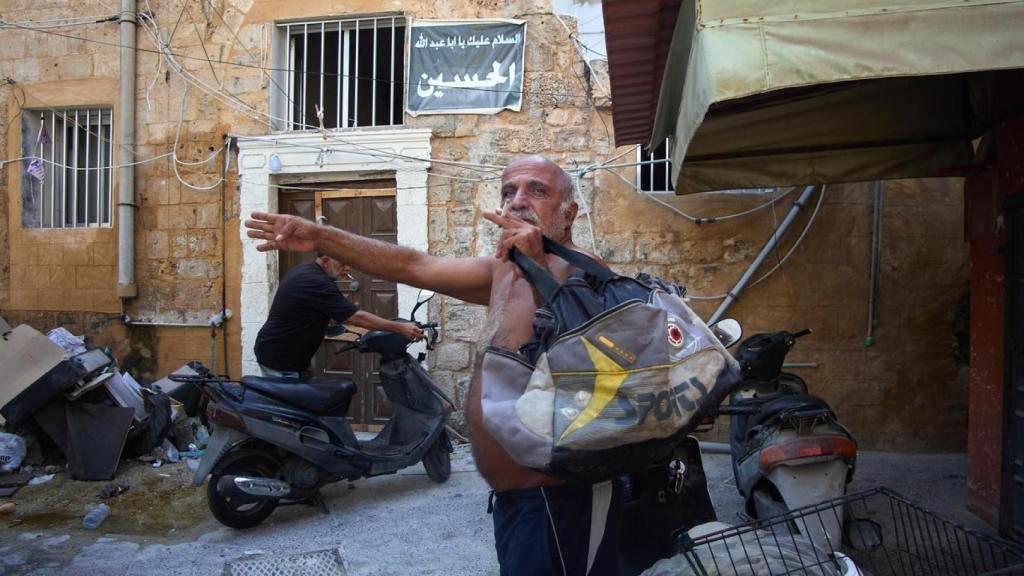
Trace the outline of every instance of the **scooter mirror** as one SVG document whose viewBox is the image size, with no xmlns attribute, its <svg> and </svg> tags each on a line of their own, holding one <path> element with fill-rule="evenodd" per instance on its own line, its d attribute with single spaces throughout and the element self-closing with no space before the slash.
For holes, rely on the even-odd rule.
<svg viewBox="0 0 1024 576">
<path fill-rule="evenodd" d="M 711 330 L 723 345 L 728 348 L 738 342 L 742 337 L 742 328 L 739 322 L 732 318 L 727 318 L 721 320 L 710 326 Z"/>
<path fill-rule="evenodd" d="M 434 291 L 430 290 L 421 289 L 418 294 L 417 298 L 417 302 L 412 311 L 410 315 L 410 320 L 416 321 L 416 313 L 419 308 L 424 304 L 434 297 L 435 293 Z"/>
</svg>

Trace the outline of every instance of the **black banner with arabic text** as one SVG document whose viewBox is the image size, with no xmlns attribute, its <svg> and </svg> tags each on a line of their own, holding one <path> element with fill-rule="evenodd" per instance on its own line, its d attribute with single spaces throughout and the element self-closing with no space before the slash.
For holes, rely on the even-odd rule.
<svg viewBox="0 0 1024 576">
<path fill-rule="evenodd" d="M 494 21 L 483 20 L 471 22 L 414 21 L 410 28 L 409 84 L 407 109 L 410 114 L 463 113 L 493 114 L 503 109 L 520 110 L 522 98 L 522 76 L 526 27 L 525 23 L 511 20 Z"/>
</svg>

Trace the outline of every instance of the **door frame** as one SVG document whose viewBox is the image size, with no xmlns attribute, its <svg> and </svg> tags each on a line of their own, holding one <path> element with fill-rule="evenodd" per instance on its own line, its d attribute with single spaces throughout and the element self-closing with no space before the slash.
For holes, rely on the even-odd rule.
<svg viewBox="0 0 1024 576">
<path fill-rule="evenodd" d="M 322 209 L 324 199 L 339 198 L 367 197 L 397 197 L 397 189 L 393 188 L 367 189 L 352 189 L 338 188 L 334 189 L 319 190 L 315 192 L 314 198 L 315 214 L 316 218 L 320 218 L 323 214 Z"/>
<path fill-rule="evenodd" d="M 287 133 L 250 137 L 238 137 L 239 222 L 246 220 L 253 211 L 278 212 L 278 185 L 316 181 L 366 180 L 368 174 L 395 179 L 398 245 L 428 251 L 428 217 L 427 196 L 431 149 L 431 129 L 400 128 L 391 130 L 328 132 L 326 136 L 318 133 Z M 278 281 L 278 258 L 276 252 L 260 252 L 256 250 L 257 242 L 248 238 L 244 226 L 238 226 L 242 254 L 241 267 L 239 318 L 241 326 L 242 374 L 260 374 L 253 350 L 257 334 L 267 316 Z M 398 314 L 407 317 L 415 304 L 417 289 L 399 284 L 398 289 Z M 278 157 L 274 163 L 276 172 L 270 170 L 272 156 Z M 423 348 L 419 343 L 412 348 L 414 354 Z"/>
</svg>

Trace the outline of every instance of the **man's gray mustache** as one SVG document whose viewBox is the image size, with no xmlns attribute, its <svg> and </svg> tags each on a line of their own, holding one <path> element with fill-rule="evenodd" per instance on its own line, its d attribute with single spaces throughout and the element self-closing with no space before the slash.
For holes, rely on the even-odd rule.
<svg viewBox="0 0 1024 576">
<path fill-rule="evenodd" d="M 538 218 L 534 212 L 530 211 L 518 211 L 514 210 L 510 212 L 510 214 L 522 220 L 536 225 L 538 222 Z"/>
</svg>

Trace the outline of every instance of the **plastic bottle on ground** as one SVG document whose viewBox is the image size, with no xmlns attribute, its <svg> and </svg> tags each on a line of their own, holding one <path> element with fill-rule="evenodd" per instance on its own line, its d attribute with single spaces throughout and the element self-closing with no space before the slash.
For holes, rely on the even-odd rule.
<svg viewBox="0 0 1024 576">
<path fill-rule="evenodd" d="M 109 514 L 110 510 L 109 506 L 101 503 L 90 510 L 83 519 L 83 526 L 87 529 L 95 529 L 100 526 Z"/>
</svg>

